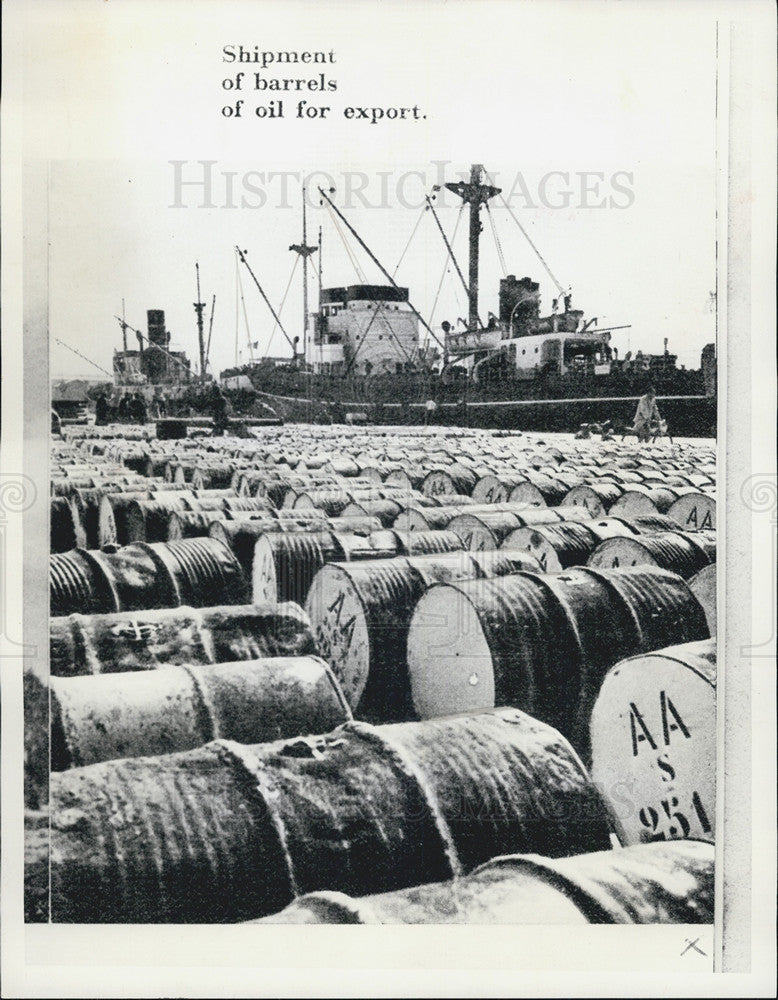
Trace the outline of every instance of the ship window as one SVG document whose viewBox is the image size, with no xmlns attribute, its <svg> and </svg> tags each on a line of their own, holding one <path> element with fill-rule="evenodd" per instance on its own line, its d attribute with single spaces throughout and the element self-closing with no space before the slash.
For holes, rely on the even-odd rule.
<svg viewBox="0 0 778 1000">
<path fill-rule="evenodd" d="M 522 349 L 522 356 L 526 355 L 526 349 Z"/>
<path fill-rule="evenodd" d="M 535 354 L 537 354 L 539 349 L 537 346 L 535 349 Z"/>
</svg>

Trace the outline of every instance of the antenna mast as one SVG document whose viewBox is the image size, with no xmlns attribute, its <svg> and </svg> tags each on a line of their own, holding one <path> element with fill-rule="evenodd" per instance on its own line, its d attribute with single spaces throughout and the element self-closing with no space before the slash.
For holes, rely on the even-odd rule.
<svg viewBox="0 0 778 1000">
<path fill-rule="evenodd" d="M 293 251 L 302 257 L 303 265 L 303 326 L 302 330 L 304 350 L 305 354 L 306 333 L 308 321 L 308 258 L 320 248 L 307 245 L 306 197 L 306 189 L 303 184 L 302 193 L 302 243 L 290 245 L 288 250 Z M 295 347 L 293 347 L 294 356 L 296 357 L 297 352 Z"/>
<path fill-rule="evenodd" d="M 469 245 L 469 312 L 468 327 L 471 332 L 479 330 L 478 307 L 479 241 L 481 228 L 480 207 L 501 192 L 500 188 L 482 184 L 481 180 L 484 170 L 483 165 L 475 164 L 471 166 L 470 182 L 445 183 L 445 187 L 460 197 L 470 208 Z"/>
<path fill-rule="evenodd" d="M 205 348 L 203 326 L 203 311 L 206 305 L 201 301 L 200 284 L 199 263 L 196 262 L 197 301 L 193 303 L 197 318 L 200 371 L 201 379 L 205 374 Z"/>
</svg>

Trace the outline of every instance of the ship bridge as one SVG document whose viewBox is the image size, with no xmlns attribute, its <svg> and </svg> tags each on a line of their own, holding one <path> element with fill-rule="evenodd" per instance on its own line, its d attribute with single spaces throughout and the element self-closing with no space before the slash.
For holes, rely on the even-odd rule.
<svg viewBox="0 0 778 1000">
<path fill-rule="evenodd" d="M 306 334 L 305 357 L 315 373 L 332 374 L 362 374 L 393 373 L 416 363 L 418 357 L 419 325 L 417 316 L 409 304 L 408 289 L 386 285 L 360 285 L 321 289 L 319 312 L 310 313 Z"/>
</svg>

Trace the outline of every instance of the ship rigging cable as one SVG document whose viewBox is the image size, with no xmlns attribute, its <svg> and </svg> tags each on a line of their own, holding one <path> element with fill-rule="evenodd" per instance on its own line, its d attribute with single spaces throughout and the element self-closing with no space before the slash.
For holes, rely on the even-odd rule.
<svg viewBox="0 0 778 1000">
<path fill-rule="evenodd" d="M 292 268 L 288 282 L 278 310 L 279 317 L 283 310 L 300 258 L 300 257 L 296 255 Z M 271 344 L 277 328 L 278 328 L 278 324 L 276 323 L 273 328 L 265 351 L 264 358 L 267 358 L 269 354 Z"/>
<path fill-rule="evenodd" d="M 537 256 L 546 271 L 556 286 L 558 291 L 561 296 L 565 296 L 565 289 L 552 272 L 549 266 L 525 229 L 509 205 L 504 196 L 500 193 L 499 197 L 511 217 Z M 484 169 L 484 174 L 490 182 L 493 182 L 488 172 Z"/>
<path fill-rule="evenodd" d="M 113 376 L 109 373 L 106 370 L 76 349 L 72 347 L 60 339 L 55 337 L 55 341 L 69 350 L 82 358 L 99 370 L 106 374 L 109 378 L 113 379 Z"/>
<path fill-rule="evenodd" d="M 393 272 L 393 276 L 396 276 L 408 250 L 417 232 L 422 219 L 426 210 L 423 206 L 409 238 L 403 251 Z"/>
<path fill-rule="evenodd" d="M 430 322 L 432 324 L 445 278 L 449 270 L 448 252 L 444 258 L 444 263 L 439 284 L 437 290 L 430 315 Z M 451 242 L 455 240 L 462 217 L 464 213 L 464 202 L 462 202 L 459 207 L 457 218 L 453 232 Z M 428 344 L 428 336 L 425 336 L 424 347 L 426 351 Z"/>
<path fill-rule="evenodd" d="M 426 197 L 427 206 L 431 213 L 436 223 L 447 250 L 462 284 L 466 295 L 469 296 L 469 289 L 455 256 L 450 242 L 447 237 L 429 196 Z M 457 220 L 457 229 L 465 202 L 461 202 L 460 211 Z"/>
<path fill-rule="evenodd" d="M 236 246 L 240 261 L 244 264 L 277 323 L 279 328 L 292 349 L 294 355 L 296 355 L 296 349 L 293 342 L 287 333 L 265 292 L 249 264 L 246 258 L 246 253 Z"/>
<path fill-rule="evenodd" d="M 253 347 L 251 339 L 249 324 L 242 283 L 239 268 L 237 273 L 238 291 L 243 313 L 246 331 L 247 343 L 249 350 L 250 359 L 252 363 L 254 362 Z M 236 336 L 236 344 L 237 342 L 237 334 Z"/>
<path fill-rule="evenodd" d="M 486 212 L 488 217 L 500 264 L 503 273 L 503 277 L 507 277 L 507 269 L 504 255 L 496 228 L 495 221 L 488 202 L 485 205 Z"/>
<path fill-rule="evenodd" d="M 340 237 L 342 243 L 348 257 L 354 269 L 360 283 L 364 284 L 368 283 L 366 277 L 362 271 L 356 258 L 350 248 L 337 218 L 328 205 L 327 209 L 336 231 Z"/>
</svg>

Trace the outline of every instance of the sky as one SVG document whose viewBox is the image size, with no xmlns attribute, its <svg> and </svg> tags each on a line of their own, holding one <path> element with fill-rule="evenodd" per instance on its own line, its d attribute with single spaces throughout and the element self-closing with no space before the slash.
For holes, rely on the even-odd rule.
<svg viewBox="0 0 778 1000">
<path fill-rule="evenodd" d="M 241 265 L 242 303 L 237 295 L 234 245 L 248 251 L 249 263 L 278 311 L 296 258 L 287 248 L 301 240 L 301 180 L 309 176 L 308 240 L 322 227 L 324 285 L 384 280 L 350 238 L 358 272 L 314 189 L 321 182 L 388 271 L 410 290 L 411 301 L 434 326 L 467 314 L 463 291 L 451 266 L 441 282 L 448 256 L 434 222 L 420 207 L 435 183 L 460 179 L 473 162 L 482 163 L 511 206 L 495 197 L 491 213 L 507 272 L 540 281 L 543 313 L 549 311 L 556 286 L 517 224 L 518 220 L 561 285 L 572 289 L 573 305 L 603 325 L 630 327 L 613 335 L 615 347 L 660 352 L 665 336 L 681 364 L 697 368 L 701 349 L 715 338 L 716 180 L 716 26 L 705 5 L 508 3 L 440 3 L 315 6 L 287 2 L 271 19 L 268 5 L 212 5 L 167 3 L 157 8 L 155 33 L 144 31 L 153 8 L 116 0 L 61 24 L 32 16 L 29 37 L 41 55 L 28 86 L 29 156 L 48 159 L 49 329 L 53 378 L 101 373 L 53 340 L 61 339 L 110 372 L 112 351 L 122 345 L 119 324 L 123 298 L 128 322 L 145 330 L 145 310 L 163 308 L 174 345 L 196 357 L 195 262 L 199 262 L 206 321 L 216 294 L 211 359 L 214 372 L 234 363 L 237 331 L 240 360 L 248 360 L 247 339 L 260 343 L 256 355 L 290 353 L 257 289 Z M 309 105 L 329 105 L 328 120 L 296 120 L 299 93 L 269 94 L 247 88 L 258 67 L 248 63 L 237 91 L 237 65 L 223 62 L 225 44 L 253 50 L 332 53 L 332 64 L 259 68 L 263 79 L 332 79 L 336 92 L 302 92 Z M 497 312 L 498 281 L 504 273 L 488 216 L 483 216 L 480 313 Z M 343 116 L 346 107 L 417 109 L 425 118 L 372 122 Z M 301 333 L 302 281 L 297 268 L 281 317 L 291 336 Z M 458 200 L 448 193 L 436 202 L 441 223 L 451 239 L 458 219 Z M 253 108 L 283 98 L 284 119 L 259 119 Z M 462 217 L 454 244 L 463 271 L 467 264 L 467 220 Z M 222 114 L 239 92 L 244 100 L 239 119 Z M 317 278 L 310 273 L 310 303 L 315 306 Z M 211 185 L 207 197 L 201 182 L 207 169 Z"/>
</svg>

